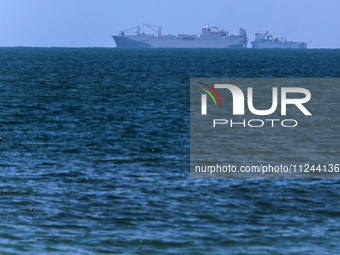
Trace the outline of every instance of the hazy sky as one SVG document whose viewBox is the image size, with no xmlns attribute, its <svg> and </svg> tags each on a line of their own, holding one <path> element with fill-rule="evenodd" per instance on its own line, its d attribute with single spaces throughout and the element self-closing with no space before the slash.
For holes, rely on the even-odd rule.
<svg viewBox="0 0 340 255">
<path fill-rule="evenodd" d="M 250 41 L 254 40 L 254 33 L 267 28 L 277 37 L 286 36 L 288 40 L 307 41 L 309 48 L 340 48 L 340 0 L 121 0 L 0 0 L 0 46 L 41 46 L 46 47 L 53 46 L 76 47 L 111 47 L 115 45 L 111 36 L 121 30 L 146 23 L 162 26 L 163 33 L 175 34 L 182 33 L 198 34 L 202 27 L 208 24 L 214 26 L 223 27 L 231 33 L 237 33 L 240 26 L 246 27 Z"/>
</svg>

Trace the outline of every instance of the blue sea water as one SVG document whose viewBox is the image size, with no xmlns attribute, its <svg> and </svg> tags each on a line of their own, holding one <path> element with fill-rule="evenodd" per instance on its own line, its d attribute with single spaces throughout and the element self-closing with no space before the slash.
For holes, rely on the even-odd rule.
<svg viewBox="0 0 340 255">
<path fill-rule="evenodd" d="M 0 48 L 0 136 L 3 140 L 0 144 L 0 252 L 4 254 L 340 254 L 340 179 L 190 179 L 189 174 L 189 77 L 247 77 L 340 78 L 340 50 L 274 50 L 240 49 L 225 50 L 211 49 L 140 49 L 136 50 L 107 48 Z"/>
</svg>

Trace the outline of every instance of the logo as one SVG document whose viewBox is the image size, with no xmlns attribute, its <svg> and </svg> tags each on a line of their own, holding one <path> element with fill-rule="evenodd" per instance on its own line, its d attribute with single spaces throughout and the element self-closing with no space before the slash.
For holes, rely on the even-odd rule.
<svg viewBox="0 0 340 255">
<path fill-rule="evenodd" d="M 201 107 L 201 113 L 202 115 L 206 115 L 207 111 L 207 96 L 206 94 L 202 94 L 201 99 L 202 100 Z M 199 83 L 205 86 L 211 90 L 216 95 L 219 100 L 221 107 L 222 105 L 222 103 L 221 99 L 219 95 L 214 88 L 207 84 L 200 82 Z M 216 107 L 217 105 L 216 101 L 213 95 L 207 90 L 203 88 L 200 89 L 204 91 L 213 99 Z"/>
<path fill-rule="evenodd" d="M 309 90 L 299 87 L 281 87 L 280 92 L 281 116 L 287 116 L 287 105 L 295 105 L 305 116 L 312 116 L 312 115 L 305 105 L 311 98 L 311 94 Z M 242 90 L 238 86 L 230 84 L 214 84 L 214 87 L 205 83 L 198 82 L 208 88 L 213 92 L 220 102 L 220 106 L 223 106 L 221 98 L 219 94 L 223 95 L 223 93 L 231 93 L 232 97 L 232 115 L 245 115 L 245 96 Z M 256 109 L 253 102 L 253 87 L 247 87 L 247 105 L 248 109 L 253 115 L 262 116 L 267 116 L 273 114 L 277 109 L 278 105 L 279 91 L 278 87 L 272 87 L 271 96 L 271 107 L 268 109 Z M 247 122 L 249 127 L 260 127 L 264 126 L 266 122 L 270 122 L 273 128 L 275 123 L 273 122 L 280 121 L 282 126 L 287 127 L 295 127 L 299 123 L 294 119 L 281 120 L 277 119 L 268 119 L 264 120 L 258 119 L 252 119 Z M 201 115 L 208 115 L 207 104 L 207 96 L 208 94 L 217 107 L 217 103 L 215 97 L 210 91 L 204 88 L 200 89 L 206 93 L 201 94 Z M 222 125 L 230 123 L 231 127 L 233 126 L 233 121 L 225 119 L 214 119 L 213 124 L 214 128 L 218 124 Z M 246 119 L 242 122 L 234 122 L 234 126 L 237 124 L 242 124 L 245 128 L 246 124 Z M 224 106 L 223 113 L 226 112 Z M 293 125 L 289 125 L 288 123 L 294 123 Z M 219 93 L 215 90 L 219 90 Z M 297 98 L 291 98 L 295 96 Z"/>
</svg>

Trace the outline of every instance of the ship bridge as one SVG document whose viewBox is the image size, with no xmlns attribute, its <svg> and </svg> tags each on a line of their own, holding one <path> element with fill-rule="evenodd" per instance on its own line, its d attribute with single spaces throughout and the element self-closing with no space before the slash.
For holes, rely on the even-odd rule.
<svg viewBox="0 0 340 255">
<path fill-rule="evenodd" d="M 228 35 L 228 31 L 220 30 L 219 31 L 218 27 L 211 27 L 207 26 L 202 28 L 202 35 L 200 36 L 205 37 L 220 37 Z"/>
</svg>

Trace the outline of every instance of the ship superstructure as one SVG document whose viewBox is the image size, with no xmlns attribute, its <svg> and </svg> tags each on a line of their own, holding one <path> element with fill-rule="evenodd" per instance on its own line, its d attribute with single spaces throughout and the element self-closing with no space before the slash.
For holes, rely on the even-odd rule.
<svg viewBox="0 0 340 255">
<path fill-rule="evenodd" d="M 118 32 L 120 34 L 112 36 L 116 44 L 116 48 L 243 48 L 247 47 L 248 40 L 246 30 L 240 27 L 238 35 L 229 34 L 228 31 L 214 27 L 206 26 L 202 28 L 202 33 L 198 35 L 190 34 L 178 34 L 177 36 L 169 34 L 162 34 L 162 29 L 159 27 L 146 24 L 143 24 L 156 32 L 156 34 L 146 34 L 145 32 L 141 32 L 140 26 Z"/>
<path fill-rule="evenodd" d="M 253 48 L 301 48 L 299 49 L 307 48 L 307 43 L 305 42 L 287 41 L 286 38 L 281 38 L 281 39 L 273 37 L 273 35 L 269 33 L 268 28 L 265 32 L 255 33 L 255 39 L 252 43 L 251 41 L 252 47 Z"/>
</svg>

